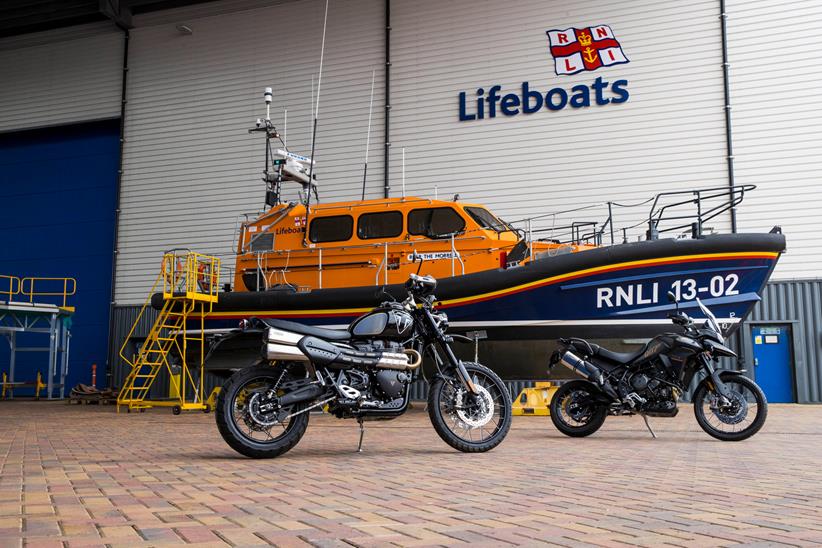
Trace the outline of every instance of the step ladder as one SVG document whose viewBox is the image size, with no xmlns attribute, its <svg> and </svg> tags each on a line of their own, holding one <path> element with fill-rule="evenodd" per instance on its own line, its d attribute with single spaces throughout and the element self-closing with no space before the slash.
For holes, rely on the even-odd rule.
<svg viewBox="0 0 822 548">
<path fill-rule="evenodd" d="M 204 392 L 205 319 L 217 301 L 221 259 L 185 250 L 174 250 L 164 255 L 160 273 L 120 350 L 120 356 L 131 368 L 118 395 L 117 408 L 124 407 L 130 412 L 133 408 L 140 411 L 157 406 L 171 406 L 176 415 L 185 410 L 200 410 L 208 412 L 213 402 L 206 399 Z M 138 354 L 133 358 L 126 357 L 126 349 L 160 285 L 162 285 L 162 306 Z M 151 389 L 158 377 L 163 372 L 168 373 L 171 398 L 152 398 Z M 198 356 L 194 363 L 189 363 L 192 352 Z"/>
</svg>

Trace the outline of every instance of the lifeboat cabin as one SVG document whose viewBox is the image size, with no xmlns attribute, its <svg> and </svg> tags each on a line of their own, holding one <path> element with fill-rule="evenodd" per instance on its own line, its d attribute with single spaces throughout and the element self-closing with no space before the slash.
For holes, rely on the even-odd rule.
<svg viewBox="0 0 822 548">
<path fill-rule="evenodd" d="M 337 288 L 402 283 L 417 269 L 419 257 L 425 261 L 425 273 L 441 278 L 500 268 L 512 268 L 540 256 L 580 251 L 594 246 L 586 244 L 562 244 L 556 241 L 527 241 L 524 233 L 498 218 L 482 205 L 411 197 L 330 203 L 307 206 L 303 203 L 277 204 L 257 219 L 242 224 L 238 241 L 234 288 L 238 291 L 265 291 L 278 290 L 303 292 L 321 288 Z"/>
</svg>

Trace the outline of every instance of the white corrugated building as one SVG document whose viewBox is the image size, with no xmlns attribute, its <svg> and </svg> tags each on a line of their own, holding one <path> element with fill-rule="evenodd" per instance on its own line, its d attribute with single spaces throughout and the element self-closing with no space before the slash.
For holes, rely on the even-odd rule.
<svg viewBox="0 0 822 548">
<path fill-rule="evenodd" d="M 812 96 L 820 80 L 813 55 L 822 44 L 820 3 L 807 1 L 785 5 L 774 0 L 727 0 L 727 39 L 722 35 L 721 1 L 587 1 L 574 3 L 530 0 L 507 3 L 461 0 L 330 0 L 316 151 L 323 200 L 359 198 L 367 131 L 372 74 L 375 82 L 367 186 L 368 197 L 399 194 L 405 153 L 405 190 L 408 195 L 455 195 L 486 204 L 505 219 L 588 208 L 543 219 L 544 226 L 580 217 L 601 222 L 607 217 L 607 201 L 637 204 L 660 192 L 730 185 L 757 185 L 737 211 L 738 231 L 767 231 L 780 224 L 790 245 L 773 276 L 774 284 L 790 284 L 791 304 L 767 304 L 780 312 L 761 321 L 800 321 L 794 335 L 803 351 L 793 367 L 816 371 L 822 367 L 816 348 L 820 303 L 807 304 L 822 265 L 817 238 L 822 193 L 816 180 L 822 168 L 822 113 Z M 120 13 L 98 14 L 95 8 L 61 24 L 0 10 L 0 128 L 1 136 L 0 196 L 14 210 L 42 212 L 45 222 L 11 214 L 0 226 L 4 240 L 24 241 L 0 258 L 0 273 L 19 264 L 44 272 L 66 257 L 81 257 L 91 313 L 78 321 L 102 326 L 142 303 L 152 285 L 162 251 L 179 246 L 231 258 L 238 218 L 262 207 L 262 141 L 246 131 L 262 113 L 262 88 L 274 88 L 273 115 L 293 151 L 309 154 L 312 98 L 317 94 L 324 0 L 222 0 L 207 2 L 119 1 Z M 465 91 L 469 115 L 476 90 L 500 86 L 500 94 L 519 93 L 524 82 L 539 91 L 593 84 L 599 77 L 610 85 L 624 79 L 625 101 L 460 121 L 459 95 Z M 609 25 L 630 62 L 570 75 L 556 75 L 546 30 Z M 114 156 L 99 162 L 123 169 L 95 182 L 63 178 L 65 166 L 90 162 L 86 155 L 95 139 L 105 139 Z M 92 122 L 99 124 L 73 141 L 69 161 L 58 152 L 37 161 L 41 145 L 58 146 L 63 126 L 79 127 Z M 638 225 L 649 212 L 647 206 L 615 209 L 616 226 Z M 822 400 L 821 386 L 796 389 L 799 401 Z M 99 339 L 81 359 L 107 360 Z M 717 231 L 731 230 L 730 213 L 709 223 Z M 88 242 L 67 229 L 88 222 Z M 646 227 L 641 224 L 627 234 L 631 240 L 642 236 Z M 23 136 L 30 149 L 20 153 L 16 136 Z M 730 65 L 727 80 L 722 66 L 725 47 Z M 731 105 L 731 126 L 726 123 L 726 99 Z M 734 160 L 728 161 L 729 134 Z M 39 176 L 20 177 L 26 169 Z"/>
</svg>

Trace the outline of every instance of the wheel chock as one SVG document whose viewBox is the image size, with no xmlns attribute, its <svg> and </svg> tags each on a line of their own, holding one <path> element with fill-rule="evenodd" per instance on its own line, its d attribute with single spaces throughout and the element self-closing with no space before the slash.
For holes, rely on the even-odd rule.
<svg viewBox="0 0 822 548">
<path fill-rule="evenodd" d="M 515 416 L 547 416 L 550 414 L 549 409 L 550 401 L 558 387 L 550 382 L 537 382 L 534 387 L 527 388 L 523 389 L 514 401 L 512 407 L 512 414 Z"/>
</svg>

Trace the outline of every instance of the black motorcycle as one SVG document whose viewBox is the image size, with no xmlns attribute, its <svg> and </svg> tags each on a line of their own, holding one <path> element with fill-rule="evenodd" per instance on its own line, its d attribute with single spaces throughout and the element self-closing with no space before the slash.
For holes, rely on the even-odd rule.
<svg viewBox="0 0 822 548">
<path fill-rule="evenodd" d="M 698 373 L 705 375 L 693 394 L 695 417 L 701 428 L 711 436 L 724 441 L 737 441 L 749 438 L 761 429 L 767 417 L 767 401 L 761 389 L 741 371 L 717 370 L 713 365 L 721 357 L 736 358 L 734 351 L 725 346 L 721 328 L 712 312 L 697 298 L 697 303 L 706 320 L 703 324 L 698 324 L 680 309 L 673 294 L 668 293 L 669 300 L 676 303 L 676 312 L 668 316 L 673 323 L 683 328 L 685 333 L 666 333 L 656 336 L 637 352 L 617 353 L 579 338 L 560 339 L 560 349 L 552 356 L 551 367 L 561 364 L 581 374 L 587 380 L 573 380 L 562 385 L 555 393 L 550 404 L 550 415 L 553 423 L 564 434 L 574 437 L 588 436 L 600 428 L 608 415 L 640 414 L 652 435 L 656 437 L 648 422 L 647 416 L 672 417 L 678 413 L 677 400 Z"/>
<path fill-rule="evenodd" d="M 263 336 L 264 364 L 240 370 L 231 376 L 219 394 L 216 416 L 219 431 L 228 444 L 241 454 L 255 458 L 269 458 L 281 455 L 296 445 L 305 433 L 309 419 L 309 411 L 327 406 L 327 411 L 339 418 L 355 418 L 360 424 L 359 452 L 362 448 L 364 420 L 392 419 L 401 415 L 408 409 L 411 383 L 423 374 L 421 366 L 424 354 L 430 356 L 435 372 L 428 381 L 428 414 L 435 430 L 446 443 L 462 452 L 486 452 L 502 442 L 511 425 L 511 399 L 505 385 L 494 372 L 480 364 L 460 361 L 453 352 L 449 343 L 456 339 L 471 342 L 465 337 L 446 334 L 448 323 L 446 314 L 434 310 L 436 279 L 412 274 L 406 285 L 408 298 L 402 302 L 386 302 L 352 322 L 347 330 L 332 330 L 281 320 L 252 321 L 249 329 L 259 329 Z"/>
</svg>

